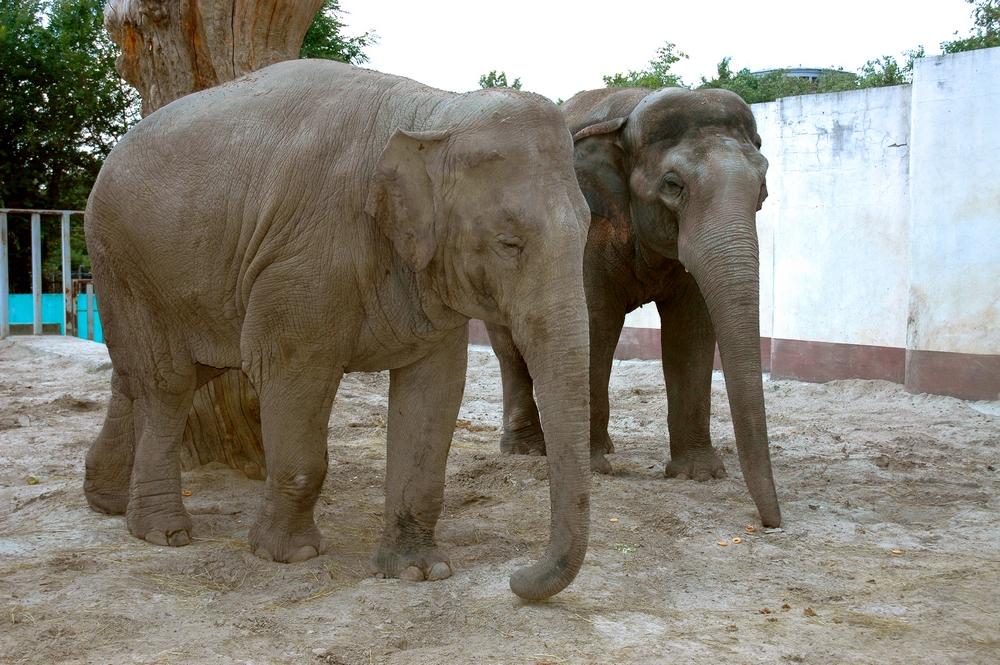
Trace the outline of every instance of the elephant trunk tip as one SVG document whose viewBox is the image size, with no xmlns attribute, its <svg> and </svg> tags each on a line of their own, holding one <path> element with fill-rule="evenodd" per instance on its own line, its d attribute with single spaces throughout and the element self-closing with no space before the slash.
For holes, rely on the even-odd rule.
<svg viewBox="0 0 1000 665">
<path fill-rule="evenodd" d="M 776 503 L 772 506 L 758 509 L 761 517 L 762 525 L 769 528 L 776 528 L 781 526 L 781 518 L 780 509 Z"/>
<path fill-rule="evenodd" d="M 510 577 L 510 588 L 518 596 L 530 601 L 540 601 L 548 598 L 562 591 L 574 580 L 582 565 L 582 561 L 575 561 L 566 555 L 555 560 L 546 555 L 538 562 L 530 566 L 518 569 Z"/>
</svg>

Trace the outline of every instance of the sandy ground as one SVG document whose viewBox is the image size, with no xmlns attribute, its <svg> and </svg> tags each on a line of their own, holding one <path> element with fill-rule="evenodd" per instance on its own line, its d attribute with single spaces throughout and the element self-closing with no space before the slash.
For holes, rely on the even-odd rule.
<svg viewBox="0 0 1000 665">
<path fill-rule="evenodd" d="M 498 366 L 489 349 L 472 348 L 466 395 L 449 462 L 445 507 L 438 538 L 451 554 L 457 573 L 447 581 L 416 583 L 371 578 L 366 561 L 380 531 L 383 510 L 387 373 L 345 377 L 330 423 L 330 470 L 315 514 L 330 553 L 303 564 L 284 565 L 257 560 L 245 546 L 261 495 L 261 483 L 224 468 L 202 468 L 183 477 L 197 531 L 193 544 L 177 549 L 156 547 L 129 536 L 122 518 L 92 513 L 82 494 L 83 456 L 100 427 L 109 391 L 109 371 L 100 346 L 67 340 L 20 338 L 0 343 L 0 663 L 79 663 L 963 663 L 1000 663 L 1000 411 L 998 403 L 972 404 L 951 398 L 908 394 L 898 384 L 848 380 L 822 385 L 773 380 L 765 383 L 775 472 L 784 521 L 782 530 L 763 530 L 739 472 L 722 377 L 714 383 L 713 435 L 731 478 L 703 483 L 665 479 L 665 401 L 658 362 L 616 363 L 612 388 L 615 477 L 594 477 L 592 542 L 584 569 L 570 588 L 545 603 L 524 603 L 507 589 L 509 573 L 539 556 L 548 538 L 548 482 L 544 458 L 503 456 L 498 453 L 501 401 Z"/>
</svg>

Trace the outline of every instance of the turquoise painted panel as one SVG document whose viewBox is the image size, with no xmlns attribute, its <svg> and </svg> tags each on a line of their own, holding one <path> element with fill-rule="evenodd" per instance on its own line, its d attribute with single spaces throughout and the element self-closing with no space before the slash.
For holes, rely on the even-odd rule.
<svg viewBox="0 0 1000 665">
<path fill-rule="evenodd" d="M 9 294 L 9 320 L 11 324 L 33 324 L 33 298 L 31 294 Z M 60 330 L 64 334 L 63 325 L 63 300 L 61 294 L 42 294 L 42 324 L 60 324 Z"/>
<path fill-rule="evenodd" d="M 78 337 L 85 339 L 87 338 L 87 331 L 86 294 L 82 293 L 77 295 L 77 325 Z M 103 333 L 99 313 L 99 307 L 96 296 L 94 299 L 94 341 L 103 343 Z"/>
</svg>

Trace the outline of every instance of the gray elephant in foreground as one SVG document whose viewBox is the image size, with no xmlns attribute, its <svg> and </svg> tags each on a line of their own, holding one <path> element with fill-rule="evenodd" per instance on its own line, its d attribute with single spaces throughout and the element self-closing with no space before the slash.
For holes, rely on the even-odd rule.
<svg viewBox="0 0 1000 665">
<path fill-rule="evenodd" d="M 671 459 L 665 470 L 666 476 L 701 480 L 725 476 L 724 464 L 712 448 L 709 427 L 712 371 L 716 341 L 721 355 L 742 471 L 764 526 L 779 526 L 781 519 L 770 462 L 760 363 L 758 242 L 754 217 L 767 195 L 765 176 L 767 167 L 752 111 L 740 97 L 726 90 L 659 89 L 604 89 L 579 93 L 560 107 L 575 140 L 575 170 L 592 213 L 584 261 L 584 277 L 590 317 L 591 467 L 596 471 L 611 472 L 605 453 L 610 451 L 608 388 L 615 350 L 628 311 L 655 301 L 661 320 L 661 345 L 668 406 L 668 425 Z M 492 321 L 486 324 L 502 367 L 504 398 L 504 433 L 500 444 L 506 453 L 546 452 L 547 447 L 532 394 L 532 375 L 509 331 Z"/>
<path fill-rule="evenodd" d="M 262 508 L 249 534 L 250 549 L 265 559 L 295 563 L 326 550 L 312 513 L 327 471 L 327 423 L 344 372 L 390 370 L 384 533 L 371 561 L 375 572 L 417 580 L 448 578 L 453 568 L 433 535 L 443 502 L 446 460 L 464 389 L 470 316 L 508 326 L 535 378 L 549 453 L 552 511 L 550 543 L 540 562 L 513 573 L 510 588 L 521 597 L 538 600 L 559 592 L 573 580 L 585 557 L 589 523 L 588 418 L 588 324 L 581 266 L 589 213 L 573 172 L 571 135 L 556 107 L 538 95 L 495 89 L 457 96 L 409 80 L 327 61 L 286 61 L 169 104 L 137 124 L 109 155 L 89 198 L 85 227 L 109 352 L 114 364 L 111 401 L 103 429 L 87 455 L 85 492 L 94 510 L 125 515 L 130 532 L 158 545 L 188 544 L 193 523 L 182 503 L 178 452 L 194 390 L 229 368 L 241 368 L 257 390 L 267 470 Z"/>
</svg>

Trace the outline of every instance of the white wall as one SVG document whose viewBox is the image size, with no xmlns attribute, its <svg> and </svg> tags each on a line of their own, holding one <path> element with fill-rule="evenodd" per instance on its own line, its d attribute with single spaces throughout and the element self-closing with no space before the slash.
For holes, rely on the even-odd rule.
<svg viewBox="0 0 1000 665">
<path fill-rule="evenodd" d="M 911 152 L 911 244 L 908 348 L 923 351 L 940 351 L 973 354 L 1000 354 L 1000 47 L 947 56 L 919 59 L 915 66 L 913 93 L 913 148 Z"/>
<path fill-rule="evenodd" d="M 909 191 L 909 85 L 822 95 L 791 97 L 753 107 L 761 125 L 777 125 L 766 130 L 779 135 L 778 175 L 769 181 L 769 190 L 775 191 L 778 209 L 774 219 L 773 338 L 903 348 L 906 340 L 906 324 Z"/>
</svg>

